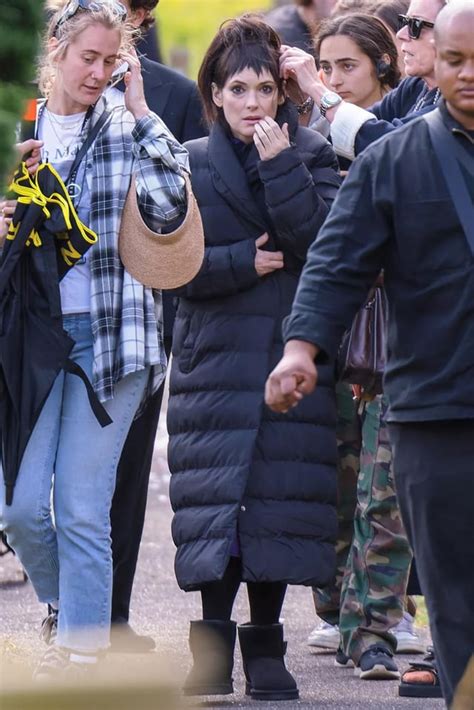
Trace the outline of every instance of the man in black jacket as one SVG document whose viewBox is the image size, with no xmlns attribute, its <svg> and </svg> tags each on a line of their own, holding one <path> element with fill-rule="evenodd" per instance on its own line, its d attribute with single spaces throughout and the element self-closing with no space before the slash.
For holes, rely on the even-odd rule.
<svg viewBox="0 0 474 710">
<path fill-rule="evenodd" d="M 446 7 L 436 19 L 436 77 L 444 99 L 438 111 L 441 118 L 441 144 L 448 146 L 458 178 L 455 184 L 456 195 L 465 192 L 466 221 L 462 221 L 451 197 L 452 180 L 446 181 L 425 119 L 419 118 L 366 149 L 355 162 L 308 257 L 291 314 L 285 325 L 285 355 L 267 381 L 267 403 L 277 411 L 286 412 L 314 388 L 317 381 L 316 363 L 335 356 L 342 335 L 381 269 L 385 268 L 385 282 L 390 309 L 385 390 L 390 403 L 389 423 L 393 447 L 395 479 L 402 517 L 417 560 L 420 581 L 427 603 L 443 693 L 448 706 L 474 648 L 474 548 L 472 544 L 472 520 L 474 516 L 474 331 L 473 224 L 474 176 L 474 48 L 472 41 L 474 7 L 469 0 L 457 0 Z"/>
<path fill-rule="evenodd" d="M 154 649 L 153 638 L 136 634 L 128 623 L 131 594 L 144 522 L 148 485 L 155 439 L 163 394 L 164 384 L 157 393 L 150 398 L 139 418 L 133 422 L 123 450 L 117 473 L 117 482 L 111 512 L 113 563 L 114 570 L 112 608 L 112 625 L 111 650 L 141 652 Z M 173 70 L 159 63 L 140 56 L 146 101 L 150 109 L 160 116 L 170 130 L 181 143 L 202 136 L 206 133 L 202 117 L 200 100 L 195 83 Z M 151 14 L 159 0 L 125 0 L 125 5 L 135 26 L 147 31 L 153 21 Z M 173 298 L 163 292 L 164 348 L 169 356 L 171 349 L 171 340 L 174 317 Z"/>
<path fill-rule="evenodd" d="M 376 104 L 367 110 L 347 102 L 326 87 L 319 79 L 313 58 L 297 49 L 285 48 L 282 54 L 281 67 L 283 75 L 297 80 L 304 95 L 308 93 L 319 107 L 327 99 L 332 104 L 326 106 L 326 122 L 322 118 L 309 126 L 331 132 L 331 140 L 338 155 L 344 159 L 352 160 L 377 139 L 392 132 L 417 117 L 434 109 L 439 101 L 440 95 L 434 71 L 435 53 L 433 44 L 434 20 L 445 4 L 445 0 L 411 0 L 407 13 L 403 18 L 398 35 L 408 78 Z M 388 674 L 397 675 L 394 663 L 390 655 L 392 650 L 384 637 L 390 624 L 387 617 L 385 632 L 379 618 L 372 631 L 375 638 L 380 633 L 380 643 L 375 644 L 386 648 L 387 653 L 379 659 L 372 654 L 373 669 L 379 678 L 383 659 Z M 326 643 L 337 638 L 337 629 L 321 630 L 317 626 L 308 642 Z M 357 631 L 357 636 L 369 642 L 372 635 L 366 628 L 371 625 L 365 619 L 363 632 L 361 624 Z M 363 506 L 364 488 L 359 485 L 359 501 Z M 362 678 L 367 679 L 372 669 L 366 667 Z M 375 536 L 377 530 L 369 525 L 365 529 Z M 371 500 L 378 499 L 374 492 L 369 495 Z M 363 620 L 362 607 L 356 605 Z M 321 596 L 320 595 L 317 604 L 321 610 Z M 370 593 L 365 602 L 369 608 Z M 342 619 L 348 619 L 343 610 Z M 372 608 L 373 618 L 378 616 Z M 383 512 L 388 515 L 388 505 Z M 433 689 L 429 685 L 428 692 L 432 693 Z M 416 682 L 413 672 L 410 677 Z M 323 614 L 327 611 L 323 606 Z"/>
</svg>

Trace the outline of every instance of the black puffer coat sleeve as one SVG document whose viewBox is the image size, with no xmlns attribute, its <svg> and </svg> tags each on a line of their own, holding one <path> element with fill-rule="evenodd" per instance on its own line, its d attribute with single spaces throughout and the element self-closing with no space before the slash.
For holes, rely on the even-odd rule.
<svg viewBox="0 0 474 710">
<path fill-rule="evenodd" d="M 308 137 L 305 132 L 304 156 L 296 145 L 292 145 L 274 158 L 267 161 L 260 161 L 258 165 L 259 174 L 264 186 L 266 205 L 274 226 L 274 232 L 277 239 L 277 248 L 290 252 L 304 262 L 309 247 L 316 237 L 336 196 L 340 181 L 335 153 L 329 143 L 319 136 Z"/>
<path fill-rule="evenodd" d="M 255 268 L 256 245 L 254 239 L 246 239 L 229 245 L 207 246 L 205 249 L 204 260 L 200 271 L 190 284 L 176 292 L 177 296 L 193 299 L 205 299 L 231 295 L 238 293 L 254 286 L 259 278 Z"/>
</svg>

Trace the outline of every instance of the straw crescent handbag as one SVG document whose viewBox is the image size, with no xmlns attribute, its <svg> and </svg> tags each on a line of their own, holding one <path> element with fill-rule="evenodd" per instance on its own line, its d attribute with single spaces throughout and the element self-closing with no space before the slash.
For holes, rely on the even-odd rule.
<svg viewBox="0 0 474 710">
<path fill-rule="evenodd" d="M 133 178 L 124 206 L 119 235 L 119 252 L 123 265 L 130 275 L 145 286 L 157 289 L 174 289 L 188 284 L 200 270 L 204 256 L 204 232 L 200 212 L 192 188 L 189 176 L 184 173 L 187 199 L 187 211 L 183 222 L 172 232 L 163 234 L 152 231 L 145 223 L 141 215 L 137 201 L 135 178 Z"/>
</svg>

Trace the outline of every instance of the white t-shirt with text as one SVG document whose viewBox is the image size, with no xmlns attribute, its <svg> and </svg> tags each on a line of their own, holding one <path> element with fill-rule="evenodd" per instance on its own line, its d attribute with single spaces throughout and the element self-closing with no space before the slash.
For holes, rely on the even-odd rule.
<svg viewBox="0 0 474 710">
<path fill-rule="evenodd" d="M 51 113 L 45 106 L 38 128 L 38 139 L 43 141 L 42 156 L 43 161 L 51 163 L 64 181 L 67 179 L 75 156 L 80 148 L 82 141 L 81 134 L 86 113 L 81 113 L 65 116 Z M 63 314 L 68 314 L 90 312 L 90 270 L 88 262 L 88 252 L 68 271 L 60 283 L 61 306 Z M 90 210 L 90 192 L 87 185 L 86 174 L 87 169 L 84 158 L 81 162 L 75 181 L 74 190 L 72 197 L 79 217 L 87 226 Z"/>
</svg>

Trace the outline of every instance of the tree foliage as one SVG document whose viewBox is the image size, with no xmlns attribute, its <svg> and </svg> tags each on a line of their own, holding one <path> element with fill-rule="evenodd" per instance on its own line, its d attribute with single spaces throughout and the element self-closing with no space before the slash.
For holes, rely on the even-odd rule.
<svg viewBox="0 0 474 710">
<path fill-rule="evenodd" d="M 12 150 L 15 140 L 15 130 L 23 111 L 26 99 L 34 96 L 36 92 L 32 84 L 34 78 L 38 40 L 43 21 L 43 4 L 41 0 L 0 0 L 0 194 L 8 175 L 12 162 Z"/>
</svg>

